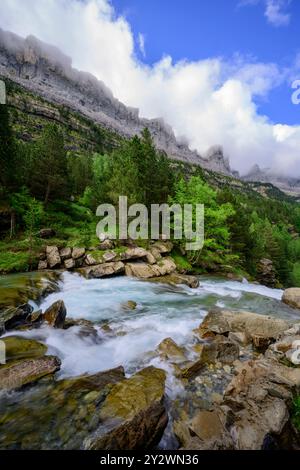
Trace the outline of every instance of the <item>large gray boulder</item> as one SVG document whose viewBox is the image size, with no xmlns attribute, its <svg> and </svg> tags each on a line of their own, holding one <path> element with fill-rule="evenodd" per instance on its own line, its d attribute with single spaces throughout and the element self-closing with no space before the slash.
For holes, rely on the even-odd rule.
<svg viewBox="0 0 300 470">
<path fill-rule="evenodd" d="M 290 289 L 286 289 L 283 294 L 282 301 L 292 307 L 300 310 L 300 288 L 288 288 Z"/>
<path fill-rule="evenodd" d="M 235 311 L 225 310 L 214 308 L 206 315 L 198 330 L 198 332 L 202 338 L 212 333 L 217 334 L 227 335 L 232 332 L 238 332 L 243 333 L 256 345 L 263 345 L 265 349 L 269 344 L 277 339 L 279 335 L 289 328 L 290 323 L 285 320 L 263 315 L 256 314 L 252 312 L 242 311 Z"/>
<path fill-rule="evenodd" d="M 131 276 L 136 277 L 143 279 L 148 279 L 166 275 L 170 274 L 176 270 L 176 265 L 171 257 L 167 257 L 162 259 L 159 263 L 155 264 L 149 264 L 142 262 L 130 263 L 126 264 L 125 268 L 125 272 L 127 276 Z"/>
</svg>

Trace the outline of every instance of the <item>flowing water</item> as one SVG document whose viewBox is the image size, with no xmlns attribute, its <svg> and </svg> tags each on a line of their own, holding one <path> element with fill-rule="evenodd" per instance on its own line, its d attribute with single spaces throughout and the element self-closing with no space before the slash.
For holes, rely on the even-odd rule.
<svg viewBox="0 0 300 470">
<path fill-rule="evenodd" d="M 21 333 L 24 337 L 31 337 L 42 340 L 47 344 L 49 353 L 58 355 L 62 361 L 62 367 L 58 377 L 67 377 L 87 373 L 93 373 L 123 365 L 127 374 L 131 374 L 140 367 L 158 362 L 151 353 L 165 337 L 171 337 L 177 344 L 187 346 L 193 343 L 193 329 L 198 327 L 209 308 L 216 306 L 233 309 L 241 309 L 284 318 L 298 318 L 296 313 L 280 302 L 283 291 L 245 282 L 230 281 L 216 278 L 200 277 L 200 288 L 192 289 L 185 286 L 173 286 L 150 282 L 145 282 L 125 277 L 88 280 L 77 274 L 64 273 L 59 283 L 60 291 L 51 294 L 38 306 L 32 302 L 35 307 L 44 310 L 57 300 L 62 299 L 66 305 L 68 318 L 89 320 L 95 323 L 98 335 L 80 335 L 80 326 L 74 326 L 66 330 L 62 330 L 46 327 Z M 137 302 L 137 308 L 132 311 L 123 307 L 129 300 Z M 105 323 L 113 331 L 107 335 L 101 327 Z"/>
<path fill-rule="evenodd" d="M 246 282 L 239 282 L 210 277 L 200 277 L 200 287 L 194 289 L 184 286 L 172 286 L 155 282 L 145 282 L 126 277 L 88 280 L 76 274 L 66 272 L 61 275 L 58 284 L 59 290 L 49 295 L 38 304 L 33 300 L 29 301 L 35 308 L 44 310 L 56 301 L 62 299 L 65 303 L 67 310 L 67 318 L 77 320 L 82 319 L 89 320 L 94 325 L 82 326 L 76 324 L 66 329 L 55 329 L 45 326 L 34 330 L 18 331 L 17 334 L 42 341 L 48 346 L 48 353 L 58 356 L 62 362 L 61 370 L 57 373 L 57 380 L 86 373 L 92 374 L 122 365 L 128 376 L 148 365 L 164 368 L 167 372 L 166 391 L 169 422 L 159 447 L 166 449 L 178 448 L 178 444 L 172 431 L 172 421 L 175 415 L 185 404 L 196 409 L 204 403 L 206 388 L 196 383 L 187 388 L 174 375 L 174 370 L 155 353 L 156 348 L 163 339 L 170 337 L 179 345 L 185 347 L 187 359 L 197 358 L 193 346 L 196 340 L 192 330 L 198 327 L 209 309 L 216 306 L 233 310 L 245 310 L 292 320 L 299 318 L 297 313 L 281 302 L 282 291 Z M 10 439 L 22 439 L 22 447 L 27 439 L 38 448 L 48 448 L 48 440 L 52 439 L 52 447 L 62 445 L 55 433 L 40 431 L 49 427 L 48 401 L 47 388 L 44 393 L 42 383 L 36 389 L 13 393 L 0 399 L 0 414 L 11 413 L 8 417 L 10 429 L 3 437 L 2 447 L 12 446 Z M 11 293 L 17 279 L 16 288 L 20 283 L 20 275 L 0 277 L 0 292 L 9 288 Z M 223 375 L 215 375 L 213 390 L 222 394 L 222 389 L 231 378 Z M 63 421 L 65 427 L 62 432 L 64 436 L 73 428 L 70 415 L 67 420 Z M 34 412 L 39 423 L 37 435 L 35 426 L 29 416 Z M 127 301 L 134 301 L 138 305 L 134 311 L 126 308 Z M 27 276 L 32 280 L 32 275 L 24 274 L 24 285 L 28 284 Z M 17 333 L 9 331 L 8 336 Z M 25 429 L 28 435 L 23 436 Z"/>
</svg>

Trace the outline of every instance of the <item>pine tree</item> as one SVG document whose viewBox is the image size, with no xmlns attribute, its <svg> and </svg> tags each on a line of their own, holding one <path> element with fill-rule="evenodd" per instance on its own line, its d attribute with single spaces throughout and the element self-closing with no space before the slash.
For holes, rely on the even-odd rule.
<svg viewBox="0 0 300 470">
<path fill-rule="evenodd" d="M 12 131 L 9 122 L 9 118 L 8 107 L 5 105 L 0 105 L 0 183 L 5 191 L 10 191 L 15 184 L 16 156 L 16 147 Z"/>
<path fill-rule="evenodd" d="M 33 194 L 43 199 L 45 207 L 47 205 L 50 199 L 66 196 L 68 189 L 67 166 L 67 161 L 66 152 L 64 148 L 64 139 L 62 134 L 56 125 L 48 125 L 44 130 L 40 139 L 36 146 L 33 160 L 32 175 L 32 180 L 31 184 Z"/>
</svg>

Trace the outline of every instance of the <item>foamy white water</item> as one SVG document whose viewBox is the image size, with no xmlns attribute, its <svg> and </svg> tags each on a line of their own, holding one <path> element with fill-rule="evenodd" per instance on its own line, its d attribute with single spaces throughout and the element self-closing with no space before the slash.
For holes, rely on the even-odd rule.
<svg viewBox="0 0 300 470">
<path fill-rule="evenodd" d="M 168 368 L 153 352 L 164 338 L 170 337 L 177 343 L 190 349 L 194 339 L 192 330 L 198 326 L 209 309 L 215 306 L 224 308 L 250 310 L 259 313 L 291 318 L 297 314 L 280 302 L 282 291 L 250 283 L 200 277 L 200 288 L 192 289 L 185 286 L 176 286 L 140 281 L 126 277 L 88 280 L 76 274 L 65 273 L 60 283 L 61 290 L 48 296 L 39 307 L 44 310 L 54 302 L 61 299 L 65 302 L 69 318 L 79 319 L 83 318 L 94 322 L 98 334 L 85 336 L 81 335 L 81 329 L 78 325 L 63 331 L 47 327 L 21 333 L 24 336 L 42 340 L 48 345 L 48 353 L 58 355 L 62 361 L 60 377 L 73 376 L 85 373 L 93 373 L 123 365 L 129 374 L 146 365 L 153 364 Z M 124 310 L 123 305 L 130 300 L 137 302 L 137 309 L 133 311 Z M 100 326 L 106 322 L 114 332 L 112 336 L 104 333 Z M 171 391 L 175 385 L 171 381 L 169 385 Z"/>
</svg>

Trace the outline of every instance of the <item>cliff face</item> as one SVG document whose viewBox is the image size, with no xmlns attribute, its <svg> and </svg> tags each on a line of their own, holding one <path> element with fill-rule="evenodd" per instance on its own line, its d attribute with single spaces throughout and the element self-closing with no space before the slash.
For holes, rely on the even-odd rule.
<svg viewBox="0 0 300 470">
<path fill-rule="evenodd" d="M 286 177 L 282 175 L 278 175 L 268 168 L 262 169 L 256 163 L 252 168 L 243 178 L 244 181 L 261 182 L 266 183 L 270 183 L 277 187 L 282 191 L 291 196 L 299 198 L 300 196 L 300 179 L 298 178 Z"/>
<path fill-rule="evenodd" d="M 177 141 L 172 129 L 161 119 L 150 120 L 139 117 L 139 110 L 127 107 L 116 99 L 104 83 L 87 73 L 77 71 L 72 66 L 72 61 L 56 48 L 43 43 L 31 36 L 25 40 L 13 34 L 0 29 L 0 76 L 8 78 L 35 94 L 40 96 L 49 102 L 65 106 L 96 123 L 125 137 L 130 137 L 141 132 L 143 128 L 148 127 L 158 148 L 165 151 L 170 158 L 199 165 L 207 169 L 230 175 L 232 174 L 228 160 L 226 160 L 220 147 L 213 148 L 205 159 L 195 151 L 190 150 L 186 144 Z"/>
</svg>

